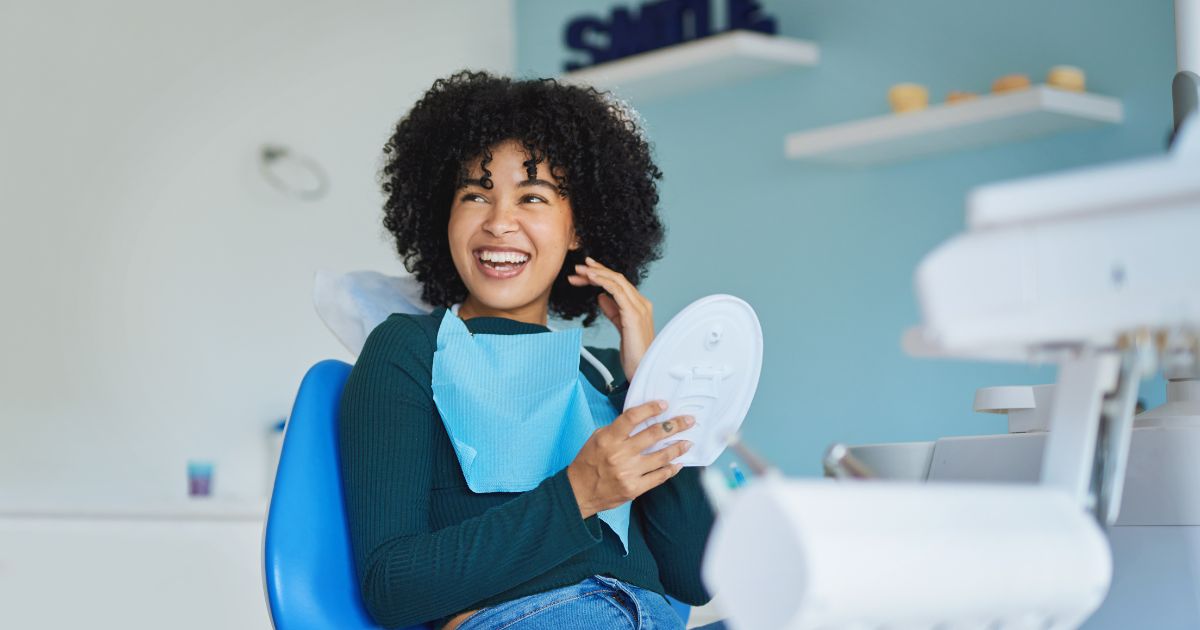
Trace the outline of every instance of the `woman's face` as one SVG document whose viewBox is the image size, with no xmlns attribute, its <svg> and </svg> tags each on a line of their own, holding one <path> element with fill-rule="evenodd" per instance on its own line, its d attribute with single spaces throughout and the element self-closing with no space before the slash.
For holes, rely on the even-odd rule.
<svg viewBox="0 0 1200 630">
<path fill-rule="evenodd" d="M 493 185 L 490 189 L 482 187 L 483 170 L 478 159 L 469 165 L 467 181 L 456 191 L 451 207 L 448 229 L 449 243 L 454 264 L 469 293 L 463 307 L 473 315 L 505 315 L 524 321 L 545 323 L 551 286 L 563 266 L 567 252 L 579 246 L 574 230 L 572 210 L 567 199 L 560 197 L 555 179 L 545 161 L 537 165 L 536 177 L 531 180 L 523 162 L 529 158 L 522 146 L 514 141 L 507 141 L 491 148 L 491 160 L 487 165 Z"/>
</svg>

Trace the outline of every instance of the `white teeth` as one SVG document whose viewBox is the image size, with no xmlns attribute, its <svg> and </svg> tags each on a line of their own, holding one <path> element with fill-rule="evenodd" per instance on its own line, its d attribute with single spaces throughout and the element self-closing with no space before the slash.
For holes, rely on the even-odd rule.
<svg viewBox="0 0 1200 630">
<path fill-rule="evenodd" d="M 484 261 L 502 263 L 513 263 L 517 264 L 526 262 L 530 257 L 526 254 L 517 252 L 505 251 L 498 251 L 482 250 L 479 254 L 480 259 Z"/>
</svg>

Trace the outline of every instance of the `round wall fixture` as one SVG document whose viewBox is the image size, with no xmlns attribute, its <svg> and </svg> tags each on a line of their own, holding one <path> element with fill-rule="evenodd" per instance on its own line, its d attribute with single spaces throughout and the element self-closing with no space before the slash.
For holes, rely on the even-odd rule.
<svg viewBox="0 0 1200 630">
<path fill-rule="evenodd" d="M 329 179 L 323 168 L 312 158 L 293 152 L 290 148 L 279 145 L 263 145 L 260 151 L 260 172 L 269 184 L 278 191 L 290 197 L 306 201 L 313 201 L 324 197 L 329 187 Z"/>
</svg>

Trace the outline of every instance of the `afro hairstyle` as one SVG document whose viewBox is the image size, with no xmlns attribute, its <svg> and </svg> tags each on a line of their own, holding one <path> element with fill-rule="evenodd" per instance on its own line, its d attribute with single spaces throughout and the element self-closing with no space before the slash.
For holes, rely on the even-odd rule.
<svg viewBox="0 0 1200 630">
<path fill-rule="evenodd" d="M 569 199 L 581 248 L 570 251 L 551 288 L 549 310 L 568 321 L 583 315 L 585 327 L 597 319 L 599 286 L 573 287 L 566 279 L 588 255 L 623 275 L 635 286 L 646 278 L 648 264 L 660 258 L 664 229 L 656 210 L 659 199 L 656 181 L 662 178 L 633 109 L 596 88 L 561 83 L 553 79 L 517 80 L 484 72 L 463 71 L 437 80 L 397 124 L 385 147 L 380 179 L 385 198 L 383 225 L 394 237 L 396 249 L 406 268 L 422 285 L 422 299 L 432 306 L 447 306 L 464 300 L 468 292 L 452 261 L 447 232 L 452 198 L 468 175 L 467 167 L 479 158 L 486 188 L 493 186 L 487 166 L 493 148 L 506 141 L 519 141 L 529 158 L 525 164 L 531 179 L 536 176 L 538 164 L 545 160 L 559 184 L 559 195 Z"/>
</svg>

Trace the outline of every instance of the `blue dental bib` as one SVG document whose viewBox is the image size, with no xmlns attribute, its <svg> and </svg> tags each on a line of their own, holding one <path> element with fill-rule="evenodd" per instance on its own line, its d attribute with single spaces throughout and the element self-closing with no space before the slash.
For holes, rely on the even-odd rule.
<svg viewBox="0 0 1200 630">
<path fill-rule="evenodd" d="M 582 348 L 582 328 L 518 335 L 472 334 L 453 310 L 447 309 L 440 324 L 432 369 L 432 395 L 456 454 L 469 489 L 477 493 L 528 491 L 570 464 L 594 430 L 612 423 L 619 414 L 606 397 L 583 376 L 579 365 Z M 599 513 L 599 518 L 616 533 L 627 553 L 630 502 Z"/>
</svg>

